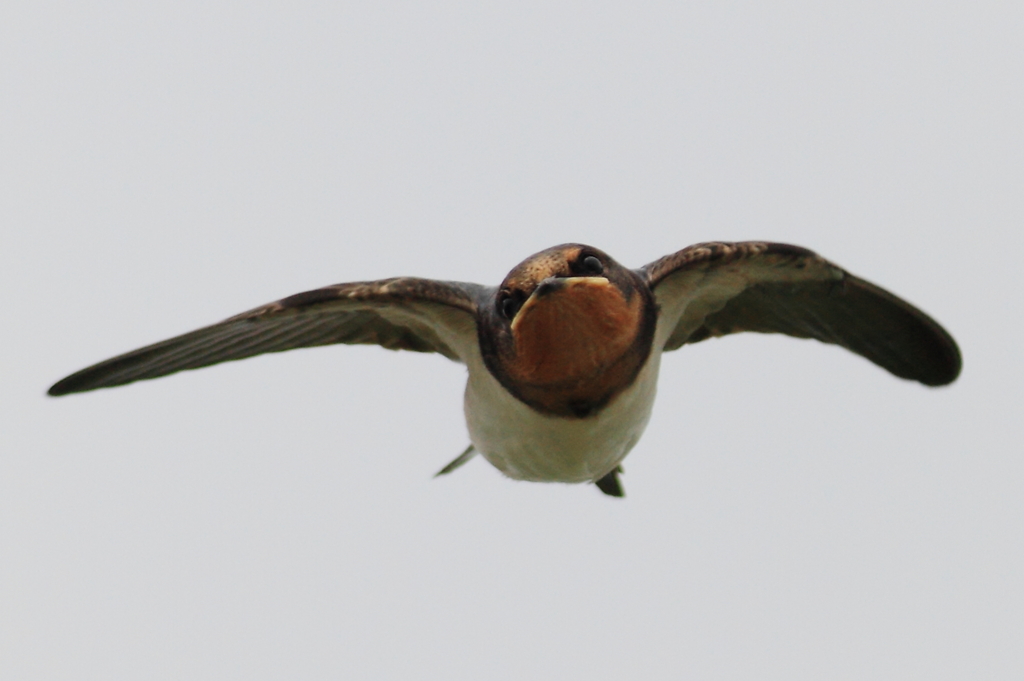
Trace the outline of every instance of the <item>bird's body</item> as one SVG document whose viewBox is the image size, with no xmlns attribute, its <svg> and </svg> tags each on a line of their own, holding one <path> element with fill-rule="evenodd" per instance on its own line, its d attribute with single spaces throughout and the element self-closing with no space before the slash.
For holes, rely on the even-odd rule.
<svg viewBox="0 0 1024 681">
<path fill-rule="evenodd" d="M 924 313 L 891 294 L 848 273 L 805 248 L 765 242 L 713 243 L 695 245 L 634 270 L 626 269 L 600 250 L 579 244 L 560 245 L 535 254 L 512 270 L 499 287 L 411 278 L 341 284 L 295 295 L 218 323 L 108 360 L 67 377 L 49 389 L 52 396 L 118 385 L 259 354 L 336 343 L 372 343 L 388 348 L 440 353 L 468 366 L 465 412 L 472 447 L 441 472 L 448 472 L 468 460 L 474 449 L 508 477 L 528 481 L 595 482 L 603 492 L 620 497 L 619 464 L 639 440 L 651 415 L 662 353 L 704 339 L 742 331 L 779 333 L 841 345 L 899 376 L 935 386 L 953 382 L 961 369 L 959 350 L 947 332 Z"/>
<path fill-rule="evenodd" d="M 571 418 L 540 413 L 511 395 L 482 364 L 470 363 L 464 407 L 471 441 L 484 458 L 510 478 L 530 481 L 575 483 L 597 481 L 612 472 L 639 440 L 649 421 L 656 391 L 660 353 L 653 353 L 635 381 L 604 408 L 586 418 Z"/>
</svg>

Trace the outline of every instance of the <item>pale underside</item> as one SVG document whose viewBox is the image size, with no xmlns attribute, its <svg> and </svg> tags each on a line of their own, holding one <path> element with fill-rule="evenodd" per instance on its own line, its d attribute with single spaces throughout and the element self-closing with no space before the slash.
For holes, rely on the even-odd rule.
<svg viewBox="0 0 1024 681">
<path fill-rule="evenodd" d="M 612 471 L 638 442 L 648 423 L 656 392 L 660 352 L 652 352 L 636 380 L 599 412 L 585 418 L 569 418 L 542 414 L 515 398 L 491 375 L 477 355 L 469 360 L 469 377 L 465 394 L 464 408 L 471 441 L 486 459 L 508 477 L 521 480 L 570 483 L 596 481 Z"/>
</svg>

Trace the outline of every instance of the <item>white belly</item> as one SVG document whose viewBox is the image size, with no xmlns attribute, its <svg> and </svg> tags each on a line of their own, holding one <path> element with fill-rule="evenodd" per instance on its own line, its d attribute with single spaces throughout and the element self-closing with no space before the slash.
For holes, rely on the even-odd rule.
<svg viewBox="0 0 1024 681">
<path fill-rule="evenodd" d="M 556 417 L 539 414 L 507 392 L 479 360 L 470 363 L 464 406 L 470 437 L 477 450 L 493 465 L 509 477 L 522 480 L 575 483 L 598 480 L 612 470 L 636 444 L 648 423 L 655 395 L 661 352 L 654 350 L 633 384 L 619 395 L 595 416 L 582 419 Z"/>
</svg>

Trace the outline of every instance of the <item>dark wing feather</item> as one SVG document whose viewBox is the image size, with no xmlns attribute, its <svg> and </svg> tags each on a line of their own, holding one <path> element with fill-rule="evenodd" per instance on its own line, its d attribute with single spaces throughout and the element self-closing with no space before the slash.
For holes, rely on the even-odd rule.
<svg viewBox="0 0 1024 681">
<path fill-rule="evenodd" d="M 762 242 L 698 244 L 661 259 L 639 270 L 654 291 L 661 310 L 659 337 L 667 351 L 712 337 L 747 331 L 778 333 L 840 345 L 872 361 L 897 376 L 933 386 L 948 384 L 957 378 L 961 368 L 960 352 L 954 340 L 940 325 L 923 312 L 889 292 L 848 273 L 805 248 Z"/>
<path fill-rule="evenodd" d="M 298 294 L 236 316 L 219 323 L 118 356 L 72 374 L 50 388 L 49 394 L 55 396 L 120 385 L 261 354 L 331 344 L 376 344 L 389 349 L 439 353 L 455 361 L 465 361 L 465 355 L 476 341 L 475 317 L 478 297 L 486 294 L 487 288 L 474 284 L 407 278 L 397 278 L 378 281 L 340 284 Z"/>
</svg>

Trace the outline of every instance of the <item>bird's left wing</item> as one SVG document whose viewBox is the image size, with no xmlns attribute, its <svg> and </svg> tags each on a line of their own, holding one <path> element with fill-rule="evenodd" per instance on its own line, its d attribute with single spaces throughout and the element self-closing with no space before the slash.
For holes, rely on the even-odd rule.
<svg viewBox="0 0 1024 681">
<path fill-rule="evenodd" d="M 376 344 L 389 349 L 439 353 L 453 360 L 465 362 L 477 344 L 476 320 L 477 300 L 490 289 L 476 284 L 404 277 L 368 282 L 343 283 L 294 295 L 214 324 L 101 362 L 68 376 L 51 387 L 48 394 L 54 396 L 116 386 L 266 353 L 331 344 Z"/>
<path fill-rule="evenodd" d="M 961 370 L 961 356 L 955 341 L 944 328 L 919 309 L 889 292 L 851 274 L 809 250 L 797 246 L 765 242 L 714 242 L 694 245 L 656 261 L 638 270 L 652 289 L 660 309 L 656 341 L 666 351 L 709 338 L 740 332 L 780 333 L 801 338 L 812 338 L 849 349 L 900 377 L 935 386 L 953 382 Z"/>
</svg>

